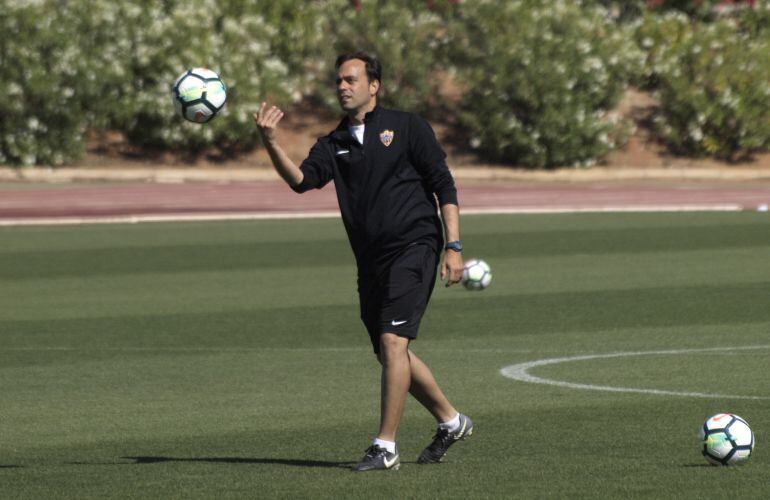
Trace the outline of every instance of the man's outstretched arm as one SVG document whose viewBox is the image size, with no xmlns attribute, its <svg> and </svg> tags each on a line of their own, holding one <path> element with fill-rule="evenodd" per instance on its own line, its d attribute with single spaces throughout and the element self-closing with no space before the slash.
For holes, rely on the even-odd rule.
<svg viewBox="0 0 770 500">
<path fill-rule="evenodd" d="M 258 112 L 253 113 L 253 118 L 256 124 L 264 145 L 277 172 L 290 186 L 294 187 L 299 185 L 303 182 L 304 175 L 300 169 L 288 156 L 281 146 L 277 143 L 277 127 L 284 114 L 278 107 L 272 105 L 268 110 L 266 101 L 262 103 Z"/>
</svg>

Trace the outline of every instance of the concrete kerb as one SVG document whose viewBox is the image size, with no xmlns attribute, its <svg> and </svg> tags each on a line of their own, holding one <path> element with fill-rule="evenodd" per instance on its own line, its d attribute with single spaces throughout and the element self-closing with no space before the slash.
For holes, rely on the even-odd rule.
<svg viewBox="0 0 770 500">
<path fill-rule="evenodd" d="M 639 168 L 597 167 L 576 169 L 568 168 L 540 171 L 500 167 L 451 167 L 455 179 L 478 182 L 502 181 L 521 182 L 570 182 L 635 181 L 700 181 L 725 182 L 770 181 L 770 169 L 750 168 Z M 280 177 L 270 168 L 170 168 L 166 167 L 150 168 L 20 168 L 0 167 L 0 182 L 56 183 L 87 182 L 138 182 L 161 183 L 210 182 L 261 182 L 278 181 Z"/>
</svg>

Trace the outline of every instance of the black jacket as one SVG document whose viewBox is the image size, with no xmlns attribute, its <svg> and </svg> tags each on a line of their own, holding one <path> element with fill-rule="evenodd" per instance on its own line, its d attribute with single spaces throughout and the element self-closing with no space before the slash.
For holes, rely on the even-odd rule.
<svg viewBox="0 0 770 500">
<path fill-rule="evenodd" d="M 435 197 L 441 205 L 458 203 L 454 181 L 445 162 L 446 156 L 438 143 L 431 127 L 425 120 L 411 113 L 385 109 L 378 106 L 365 116 L 365 133 L 363 146 L 348 132 L 348 118 L 344 119 L 332 133 L 318 140 L 300 167 L 304 175 L 303 181 L 292 189 L 299 193 L 326 185 L 330 181 L 334 181 L 339 205 L 345 227 L 361 273 L 378 273 L 406 246 L 415 242 L 425 242 L 432 245 L 438 254 L 443 246 L 443 233 Z"/>
</svg>

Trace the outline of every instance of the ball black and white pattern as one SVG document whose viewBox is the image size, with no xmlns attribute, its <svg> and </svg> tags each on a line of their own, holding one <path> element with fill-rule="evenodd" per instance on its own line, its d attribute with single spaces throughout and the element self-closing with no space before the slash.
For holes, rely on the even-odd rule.
<svg viewBox="0 0 770 500">
<path fill-rule="evenodd" d="M 227 94 L 225 85 L 217 73 L 205 68 L 194 68 L 186 71 L 177 78 L 172 87 L 172 99 L 177 113 L 186 120 L 197 123 L 206 123 L 215 118 L 225 106 Z"/>
</svg>

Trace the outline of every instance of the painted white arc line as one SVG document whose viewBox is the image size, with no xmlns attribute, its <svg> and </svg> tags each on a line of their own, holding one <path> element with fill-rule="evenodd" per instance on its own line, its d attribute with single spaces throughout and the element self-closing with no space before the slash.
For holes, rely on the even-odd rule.
<svg viewBox="0 0 770 500">
<path fill-rule="evenodd" d="M 730 395 L 710 393 L 620 387 L 575 383 L 538 377 L 530 374 L 529 370 L 537 367 L 576 361 L 650 355 L 673 355 L 708 352 L 727 352 L 766 349 L 770 349 L 770 345 L 757 345 L 753 346 L 723 347 L 692 349 L 622 352 L 543 359 L 511 365 L 501 369 L 500 373 L 504 376 L 513 380 L 532 383 L 556 386 L 574 389 L 591 390 L 608 392 L 629 393 L 687 397 L 762 400 L 770 399 L 770 397 L 760 396 Z"/>
</svg>

